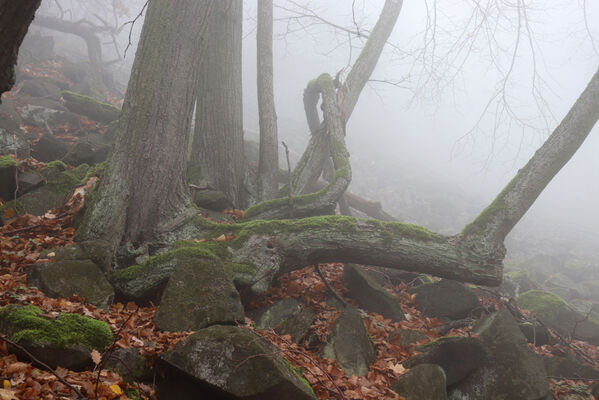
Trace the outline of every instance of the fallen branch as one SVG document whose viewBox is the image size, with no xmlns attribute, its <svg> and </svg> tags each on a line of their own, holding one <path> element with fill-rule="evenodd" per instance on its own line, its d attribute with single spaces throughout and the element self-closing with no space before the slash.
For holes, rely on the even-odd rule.
<svg viewBox="0 0 599 400">
<path fill-rule="evenodd" d="M 21 351 L 25 354 L 34 362 L 42 366 L 51 373 L 62 383 L 71 389 L 75 393 L 77 394 L 78 398 L 84 400 L 89 399 L 82 394 L 79 390 L 69 383 L 64 379 L 51 367 L 34 356 L 30 352 L 20 345 L 8 339 L 2 335 L 0 335 L 0 339 Z"/>
</svg>

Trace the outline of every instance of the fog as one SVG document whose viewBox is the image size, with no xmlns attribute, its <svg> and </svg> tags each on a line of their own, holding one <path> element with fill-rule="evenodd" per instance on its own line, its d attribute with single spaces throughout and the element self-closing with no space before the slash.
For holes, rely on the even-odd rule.
<svg viewBox="0 0 599 400">
<path fill-rule="evenodd" d="M 353 169 L 351 191 L 382 203 L 385 209 L 401 220 L 420 224 L 442 233 L 456 233 L 485 207 L 514 176 L 564 116 L 596 70 L 599 59 L 599 3 L 560 0 L 517 2 L 484 2 L 455 0 L 434 2 L 406 1 L 392 36 L 370 82 L 364 90 L 347 126 L 347 141 Z M 324 72 L 346 74 L 366 41 L 342 30 L 369 32 L 377 20 L 383 1 L 348 1 L 313 0 L 309 2 L 275 1 L 274 84 L 280 137 L 292 146 L 292 161 L 298 158 L 309 138 L 303 110 L 302 95 L 307 82 Z M 507 242 L 510 249 L 524 240 L 550 250 L 570 251 L 579 244 L 591 251 L 599 247 L 599 161 L 596 155 L 599 144 L 599 128 L 595 127 L 584 145 L 550 184 L 511 234 Z M 256 2 L 247 1 L 244 10 L 243 81 L 244 125 L 249 137 L 259 131 L 256 86 Z M 144 16 L 120 31 L 117 36 L 121 57 L 130 37 L 132 42 L 124 61 L 113 66 L 118 78 L 125 86 Z M 119 23 L 134 19 L 145 2 L 133 1 L 126 4 L 128 11 Z M 62 48 L 84 52 L 84 44 L 72 38 Z M 42 12 L 57 14 L 54 2 L 44 1 Z M 526 3 L 526 15 L 518 14 L 518 8 L 514 4 Z M 71 7 L 90 14 L 99 10 Z M 321 19 L 305 16 L 312 12 Z"/>
<path fill-rule="evenodd" d="M 588 3 L 586 8 L 589 31 L 585 28 L 582 2 L 538 1 L 527 2 L 528 27 L 522 27 L 517 51 L 505 90 L 510 116 L 496 102 L 502 95 L 502 80 L 510 66 L 517 37 L 517 9 L 506 6 L 502 15 L 490 14 L 500 21 L 491 45 L 483 35 L 474 44 L 467 59 L 457 57 L 453 65 L 444 59 L 472 14 L 472 2 L 453 1 L 437 3 L 437 25 L 435 33 L 437 54 L 433 57 L 430 42 L 426 54 L 422 52 L 428 17 L 433 17 L 432 3 L 426 10 L 426 2 L 405 2 L 392 38 L 371 79 L 398 82 L 401 88 L 389 83 L 371 82 L 365 89 L 347 127 L 347 138 L 354 174 L 351 190 L 383 203 L 386 209 L 402 219 L 447 232 L 456 232 L 464 225 L 453 225 L 456 221 L 467 223 L 481 211 L 515 175 L 565 115 L 596 70 L 599 58 L 588 33 L 599 39 L 599 5 Z M 309 18 L 301 22 L 305 29 L 288 17 L 307 12 L 291 2 L 281 2 L 274 15 L 281 20 L 275 26 L 275 95 L 281 136 L 302 135 L 306 143 L 308 129 L 303 115 L 302 94 L 307 82 L 323 72 L 333 74 L 348 65 L 350 50 L 347 34 Z M 568 234 L 588 241 L 591 248 L 599 244 L 599 214 L 595 206 L 599 203 L 599 137 L 596 126 L 584 145 L 549 185 L 509 237 L 537 235 L 537 242 L 568 240 Z M 394 203 L 393 192 L 414 191 L 413 196 L 418 200 L 423 188 L 436 188 L 438 197 L 457 203 L 467 214 L 437 225 L 424 218 L 404 213 L 405 205 Z M 247 16 L 244 45 L 244 107 L 246 128 L 258 131 L 255 79 L 255 5 L 246 5 Z M 324 19 L 353 30 L 352 2 L 311 1 L 309 7 Z M 383 1 L 356 2 L 354 14 L 362 29 L 370 29 L 376 21 Z M 363 43 L 354 37 L 350 60 L 355 60 Z M 447 64 L 431 72 L 431 58 Z M 431 207 L 436 215 L 444 213 Z"/>
</svg>

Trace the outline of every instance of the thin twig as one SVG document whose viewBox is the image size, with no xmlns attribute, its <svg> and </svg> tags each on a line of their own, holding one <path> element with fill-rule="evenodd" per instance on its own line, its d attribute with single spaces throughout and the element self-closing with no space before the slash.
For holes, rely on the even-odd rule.
<svg viewBox="0 0 599 400">
<path fill-rule="evenodd" d="M 341 302 L 344 306 L 345 307 L 347 306 L 347 302 L 334 290 L 322 272 L 319 265 L 315 263 L 315 269 L 329 291 L 333 294 L 335 298 Z"/>
<path fill-rule="evenodd" d="M 94 388 L 94 395 L 97 400 L 98 398 L 98 390 L 100 377 L 103 365 L 106 357 L 109 353 L 113 351 L 115 345 L 119 338 L 121 333 L 125 326 L 132 317 L 134 315 L 139 311 L 140 307 L 138 306 L 136 310 L 131 312 L 127 318 L 122 323 L 117 331 L 114 335 L 113 343 L 103 351 L 101 355 L 100 362 L 96 365 L 97 373 Z"/>
<path fill-rule="evenodd" d="M 8 339 L 2 335 L 0 335 L 0 339 L 9 344 L 15 347 L 21 351 L 29 357 L 33 361 L 37 364 L 42 366 L 55 376 L 56 376 L 59 381 L 69 387 L 72 391 L 78 395 L 80 399 L 89 399 L 82 394 L 79 390 L 69 383 L 63 378 L 52 368 L 45 363 L 41 361 L 33 355 L 30 352 L 20 345 Z"/>
<path fill-rule="evenodd" d="M 289 191 L 288 195 L 289 199 L 289 203 L 290 219 L 294 219 L 294 211 L 293 190 L 291 173 L 291 169 L 289 155 L 289 151 L 288 147 L 284 141 L 282 141 L 282 145 L 283 145 L 285 149 L 288 169 L 288 187 Z"/>
<path fill-rule="evenodd" d="M 128 36 L 128 43 L 124 51 L 124 56 L 122 57 L 126 57 L 127 52 L 129 48 L 132 44 L 131 37 L 132 39 L 132 31 L 135 24 L 137 20 L 141 17 L 149 2 L 149 0 L 147 0 L 139 13 L 133 20 L 125 22 L 123 25 L 123 27 L 127 25 L 127 24 L 131 24 L 131 25 Z"/>
</svg>

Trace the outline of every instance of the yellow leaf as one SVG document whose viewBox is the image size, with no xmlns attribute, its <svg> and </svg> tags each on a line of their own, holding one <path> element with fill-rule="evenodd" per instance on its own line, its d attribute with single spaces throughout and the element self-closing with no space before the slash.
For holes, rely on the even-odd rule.
<svg viewBox="0 0 599 400">
<path fill-rule="evenodd" d="M 11 387 L 11 385 L 10 381 L 5 379 L 4 381 L 3 379 L 3 383 L 2 385 L 4 389 L 7 389 Z"/>
<path fill-rule="evenodd" d="M 92 349 L 91 356 L 92 360 L 96 366 L 97 365 L 101 362 L 102 357 L 100 353 L 95 349 L 93 351 Z"/>
<path fill-rule="evenodd" d="M 226 236 L 223 234 L 220 235 L 220 236 L 212 240 L 219 242 L 223 242 L 227 240 Z"/>
<path fill-rule="evenodd" d="M 122 390 L 119 385 L 115 384 L 111 385 L 109 387 L 113 393 L 117 394 L 115 395 L 119 395 L 123 394 Z"/>
<path fill-rule="evenodd" d="M 403 374 L 405 371 L 405 369 L 402 364 L 396 363 L 398 364 L 394 364 L 391 362 L 389 362 L 388 367 L 391 370 L 395 373 L 398 374 Z"/>
</svg>

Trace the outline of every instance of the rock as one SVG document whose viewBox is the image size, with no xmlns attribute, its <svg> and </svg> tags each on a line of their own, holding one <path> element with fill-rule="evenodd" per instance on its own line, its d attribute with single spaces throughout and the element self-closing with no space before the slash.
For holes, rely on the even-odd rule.
<svg viewBox="0 0 599 400">
<path fill-rule="evenodd" d="M 91 120 L 106 124 L 119 119 L 121 112 L 118 108 L 106 103 L 98 101 L 90 97 L 69 91 L 62 91 L 62 97 L 65 102 L 65 107 L 72 112 L 85 116 Z"/>
<path fill-rule="evenodd" d="M 195 204 L 199 207 L 214 211 L 222 211 L 228 208 L 232 208 L 231 204 L 224 193 L 220 191 L 216 190 L 205 189 L 207 190 L 193 190 L 192 196 Z"/>
<path fill-rule="evenodd" d="M 182 263 L 176 267 L 165 289 L 158 309 L 154 317 L 154 323 L 160 329 L 169 331 L 198 330 L 214 324 L 233 324 L 237 321 L 243 320 L 245 316 L 239 295 L 232 281 L 226 273 L 221 260 L 204 256 Z"/>
<path fill-rule="evenodd" d="M 314 320 L 315 314 L 314 310 L 308 307 L 302 308 L 301 304 L 295 298 L 286 298 L 264 308 L 255 310 L 247 315 L 254 320 L 258 329 L 274 329 L 279 335 L 290 335 L 293 341 L 298 343 L 307 333 Z"/>
<path fill-rule="evenodd" d="M 148 359 L 140 353 L 139 349 L 133 348 L 119 348 L 106 355 L 103 361 L 103 368 L 119 373 L 127 382 L 139 381 L 149 379 L 152 377 L 152 373 L 149 367 Z"/>
<path fill-rule="evenodd" d="M 14 108 L 9 106 L 9 102 L 5 100 L 0 106 L 0 156 L 5 155 L 14 155 L 16 149 L 18 158 L 25 158 L 29 157 L 30 151 L 30 144 L 21 131 L 19 127 L 20 121 L 20 117 Z"/>
<path fill-rule="evenodd" d="M 474 331 L 479 337 L 489 356 L 488 361 L 481 367 L 472 372 L 467 378 L 450 388 L 448 394 L 450 399 L 486 400 L 491 399 L 526 399 L 535 400 L 543 398 L 549 394 L 549 388 L 546 378 L 546 372 L 542 361 L 528 346 L 525 338 L 511 314 L 504 309 L 487 316 L 476 325 Z"/>
<path fill-rule="evenodd" d="M 453 320 L 460 319 L 472 316 L 481 310 L 481 306 L 476 295 L 462 284 L 454 281 L 444 279 L 434 283 L 420 285 L 410 290 L 410 293 L 416 294 L 415 300 L 417 308 L 426 315 L 431 317 L 446 318 Z"/>
<path fill-rule="evenodd" d="M 599 371 L 596 370 L 588 365 L 582 364 L 574 359 L 566 357 L 559 357 L 556 356 L 552 357 L 543 357 L 545 368 L 548 376 L 561 377 L 568 379 L 587 379 L 592 380 L 599 379 Z"/>
<path fill-rule="evenodd" d="M 542 285 L 544 290 L 555 294 L 567 301 L 577 298 L 584 298 L 588 297 L 589 293 L 587 289 L 584 286 L 576 284 L 572 279 L 560 273 L 551 275 L 547 280 L 545 280 Z"/>
<path fill-rule="evenodd" d="M 14 158 L 8 155 L 6 156 L 0 156 L 0 198 L 6 201 L 13 199 L 15 190 L 16 188 L 15 175 L 17 164 Z"/>
<path fill-rule="evenodd" d="M 530 279 L 530 275 L 528 271 L 520 270 L 512 271 L 505 274 L 504 279 L 500 288 L 501 292 L 511 297 L 516 297 L 520 294 L 525 292 L 529 290 L 538 289 L 539 285 Z"/>
<path fill-rule="evenodd" d="M 335 325 L 324 346 L 320 351 L 320 356 L 333 360 L 337 360 L 342 368 L 348 376 L 353 375 L 359 376 L 364 375 L 368 372 L 370 363 L 374 361 L 376 357 L 376 351 L 373 343 L 364 326 L 359 312 L 355 309 L 351 307 L 347 307 L 335 323 Z"/>
<path fill-rule="evenodd" d="M 446 378 L 443 369 L 437 365 L 433 364 L 420 364 L 407 372 L 403 375 L 394 383 L 392 387 L 394 391 L 407 400 L 443 400 L 447 399 L 446 386 Z"/>
<path fill-rule="evenodd" d="M 89 166 L 83 165 L 71 170 L 67 169 L 66 165 L 60 161 L 55 161 L 50 163 L 39 171 L 44 178 L 47 184 L 25 194 L 19 198 L 19 202 L 25 211 L 33 215 L 43 215 L 47 210 L 58 207 L 61 207 L 68 198 L 75 187 L 81 184 L 89 169 Z"/>
<path fill-rule="evenodd" d="M 67 124 L 78 126 L 80 120 L 80 116 L 69 111 L 56 100 L 45 98 L 34 98 L 29 101 L 29 103 L 21 108 L 21 117 L 26 124 L 32 125 L 40 128 L 47 129 L 46 124 L 50 126 L 55 126 Z"/>
<path fill-rule="evenodd" d="M 60 94 L 61 90 L 55 83 L 50 80 L 42 78 L 36 79 L 29 79 L 24 81 L 22 86 L 18 93 L 21 95 L 27 95 L 33 97 L 42 97 L 49 98 L 55 100 L 60 100 Z"/>
<path fill-rule="evenodd" d="M 591 318 L 586 318 L 586 316 L 576 310 L 561 298 L 555 294 L 543 291 L 533 290 L 520 295 L 517 299 L 519 306 L 532 312 L 536 313 L 538 318 L 548 327 L 556 331 L 563 336 L 568 336 L 572 335 L 575 339 L 586 341 L 591 344 L 595 345 L 599 345 L 599 322 Z"/>
<path fill-rule="evenodd" d="M 22 195 L 36 189 L 40 187 L 44 184 L 44 179 L 42 175 L 35 172 L 27 172 L 19 172 L 17 176 L 18 186 L 18 196 Z"/>
<path fill-rule="evenodd" d="M 66 163 L 77 166 L 77 165 L 86 164 L 93 165 L 104 161 L 107 157 L 110 149 L 109 145 L 92 143 L 91 141 L 81 139 L 72 146 L 62 158 Z"/>
<path fill-rule="evenodd" d="M 405 329 L 398 328 L 393 332 L 389 336 L 389 342 L 395 345 L 403 347 L 410 345 L 421 340 L 427 339 L 427 336 L 421 332 L 417 330 L 413 330 Z"/>
<path fill-rule="evenodd" d="M 597 398 L 599 398 L 599 382 L 596 382 L 596 383 L 592 385 L 591 390 L 591 394 Z"/>
<path fill-rule="evenodd" d="M 208 398 L 223 398 L 277 400 L 281 399 L 292 400 L 317 399 L 315 395 L 308 384 L 294 368 L 281 358 L 276 349 L 258 335 L 249 330 L 233 326 L 222 326 L 217 325 L 198 331 L 167 352 L 160 355 L 160 367 L 165 370 L 166 379 L 160 384 L 159 395 L 160 399 L 196 400 L 200 392 Z M 177 386 L 170 389 L 175 381 Z M 208 396 L 211 390 L 214 396 Z"/>
<path fill-rule="evenodd" d="M 529 343 L 539 346 L 545 345 L 553 342 L 551 335 L 548 329 L 538 323 L 533 324 L 529 322 L 522 323 L 517 324 L 524 335 Z"/>
<path fill-rule="evenodd" d="M 488 360 L 488 355 L 483 345 L 480 340 L 476 338 L 456 337 L 442 337 L 428 344 L 418 347 L 418 350 L 423 352 L 404 363 L 404 367 L 411 368 L 423 364 L 435 364 L 441 367 L 445 373 L 447 386 L 453 385 L 463 380 L 471 374 L 475 370 L 482 367 Z"/>
<path fill-rule="evenodd" d="M 123 269 L 115 271 L 112 276 L 111 280 L 116 292 L 116 298 L 121 301 L 133 301 L 139 304 L 146 304 L 151 301 L 155 304 L 159 304 L 164 290 L 171 276 L 174 272 L 177 266 L 189 263 L 194 265 L 196 257 L 202 257 L 206 256 L 206 252 L 199 249 L 189 248 L 181 248 L 151 257 L 141 265 L 136 265 Z"/>
<path fill-rule="evenodd" d="M 62 159 L 68 151 L 68 145 L 64 142 L 60 140 L 53 135 L 46 133 L 39 140 L 32 148 L 32 153 L 35 158 L 40 161 L 47 162 L 53 161 Z"/>
<path fill-rule="evenodd" d="M 79 370 L 91 364 L 90 350 L 95 349 L 101 351 L 113 341 L 112 332 L 106 323 L 76 314 L 61 313 L 52 317 L 56 319 L 42 317 L 43 313 L 38 307 L 30 306 L 8 305 L 0 309 L 0 332 L 6 335 L 12 341 L 24 347 L 40 360 L 54 368 L 61 366 L 68 369 Z"/>
<path fill-rule="evenodd" d="M 112 302 L 114 298 L 114 290 L 110 284 L 106 279 L 97 265 L 90 260 L 65 260 L 52 263 L 32 264 L 27 270 L 27 278 L 29 286 L 36 286 L 49 297 L 68 298 L 75 294 L 84 298 L 87 302 L 106 309 Z"/>
<path fill-rule="evenodd" d="M 357 301 L 359 307 L 369 311 L 377 313 L 396 322 L 404 319 L 404 315 L 398 300 L 377 283 L 364 271 L 359 266 L 352 264 L 346 264 L 344 268 L 343 277 L 344 286 L 350 291 L 350 296 Z"/>
<path fill-rule="evenodd" d="M 111 247 L 109 243 L 103 240 L 92 240 L 80 242 L 72 245 L 43 250 L 40 254 L 40 258 L 49 258 L 48 254 L 54 253 L 53 260 L 57 262 L 65 260 L 85 260 L 89 259 L 99 266 L 106 265 L 107 261 L 111 254 Z"/>
</svg>

